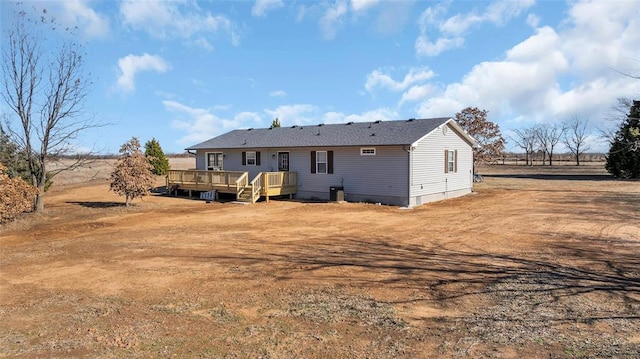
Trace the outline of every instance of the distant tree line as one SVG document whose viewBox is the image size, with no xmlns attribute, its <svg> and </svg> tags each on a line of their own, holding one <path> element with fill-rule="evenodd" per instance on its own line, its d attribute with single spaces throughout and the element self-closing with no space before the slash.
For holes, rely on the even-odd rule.
<svg viewBox="0 0 640 359">
<path fill-rule="evenodd" d="M 588 120 L 579 117 L 575 117 L 570 120 L 562 123 L 549 124 L 551 123 L 538 124 L 523 128 L 514 130 L 511 139 L 516 146 L 524 151 L 526 165 L 533 165 L 533 159 L 535 154 L 540 153 L 542 156 L 542 164 L 553 165 L 554 155 L 558 144 L 562 143 L 571 154 L 577 166 L 579 166 L 582 157 L 591 149 L 587 142 L 589 135 L 587 132 Z"/>
</svg>

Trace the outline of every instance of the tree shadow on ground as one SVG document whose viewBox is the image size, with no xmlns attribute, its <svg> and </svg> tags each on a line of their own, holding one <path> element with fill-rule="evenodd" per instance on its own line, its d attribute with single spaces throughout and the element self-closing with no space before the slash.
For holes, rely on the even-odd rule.
<svg viewBox="0 0 640 359">
<path fill-rule="evenodd" d="M 90 208 L 107 208 L 120 207 L 124 207 L 127 205 L 123 202 L 103 201 L 68 201 L 65 203 L 79 205 L 83 207 Z"/>
<path fill-rule="evenodd" d="M 510 178 L 525 179 L 548 180 L 590 181 L 610 181 L 615 179 L 612 176 L 603 174 L 544 174 L 529 173 L 525 174 L 483 174 L 483 178 Z"/>
<path fill-rule="evenodd" d="M 537 293 L 544 293 L 547 301 L 554 302 L 562 298 L 591 293 L 606 293 L 636 306 L 640 305 L 640 263 L 637 258 L 640 248 L 640 243 L 622 238 L 614 238 L 604 241 L 598 237 L 574 238 L 558 238 L 556 242 L 548 244 L 547 254 L 533 253 L 524 253 L 517 255 L 490 253 L 475 249 L 464 251 L 418 245 L 397 244 L 390 238 L 373 238 L 369 240 L 354 238 L 326 238 L 318 237 L 307 244 L 295 243 L 282 243 L 277 252 L 261 252 L 250 242 L 261 241 L 257 239 L 237 244 L 246 253 L 255 253 L 251 255 L 197 255 L 190 258 L 201 260 L 212 260 L 229 267 L 244 266 L 248 269 L 254 266 L 278 268 L 273 277 L 279 281 L 295 280 L 310 275 L 318 279 L 364 288 L 385 286 L 405 289 L 428 290 L 441 302 L 454 301 L 473 295 L 505 296 L 509 292 L 514 295 Z M 394 303 L 407 303 L 417 299 L 406 299 Z M 638 319 L 637 314 L 625 317 Z"/>
</svg>

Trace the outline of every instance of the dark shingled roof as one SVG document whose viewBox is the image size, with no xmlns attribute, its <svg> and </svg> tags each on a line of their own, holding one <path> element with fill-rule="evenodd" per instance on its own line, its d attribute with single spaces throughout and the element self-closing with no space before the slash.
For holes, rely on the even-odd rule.
<svg viewBox="0 0 640 359">
<path fill-rule="evenodd" d="M 396 121 L 354 122 L 343 124 L 328 124 L 259 129 L 250 129 L 234 130 L 188 148 L 186 150 L 209 149 L 262 148 L 321 147 L 354 146 L 393 145 L 410 145 L 452 118 L 415 119 Z"/>
</svg>

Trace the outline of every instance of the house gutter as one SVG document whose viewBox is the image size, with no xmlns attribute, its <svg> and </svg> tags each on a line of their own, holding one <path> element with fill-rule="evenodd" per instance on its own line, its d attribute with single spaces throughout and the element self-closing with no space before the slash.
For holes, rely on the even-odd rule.
<svg viewBox="0 0 640 359">
<path fill-rule="evenodd" d="M 408 161 L 409 175 L 407 179 L 408 183 L 407 184 L 407 208 L 411 208 L 412 207 L 411 202 L 411 188 L 413 180 L 413 156 L 412 145 L 407 146 L 403 144 L 402 149 L 407 152 L 408 156 L 407 161 Z"/>
</svg>

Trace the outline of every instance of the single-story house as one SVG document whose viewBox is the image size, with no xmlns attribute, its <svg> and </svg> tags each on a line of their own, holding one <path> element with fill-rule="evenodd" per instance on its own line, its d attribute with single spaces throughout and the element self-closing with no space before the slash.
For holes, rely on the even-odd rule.
<svg viewBox="0 0 640 359">
<path fill-rule="evenodd" d="M 356 122 L 255 129 L 251 128 L 232 131 L 187 148 L 196 158 L 197 177 L 201 182 L 211 182 L 215 173 L 231 173 L 233 178 L 221 181 L 241 198 L 241 193 L 266 174 L 288 174 L 288 177 L 261 180 L 263 190 L 273 184 L 290 186 L 288 191 L 274 194 L 289 194 L 295 198 L 327 200 L 344 197 L 346 201 L 379 203 L 410 207 L 433 201 L 465 195 L 473 190 L 473 147 L 476 143 L 451 117 L 394 121 Z M 189 187 L 174 174 L 167 184 L 203 191 L 201 187 Z M 259 189 L 254 187 L 253 192 L 260 196 Z"/>
</svg>

